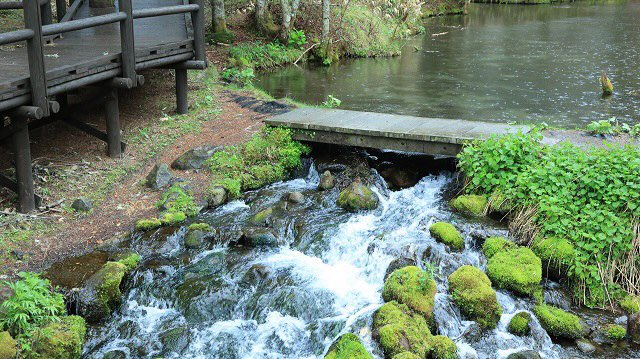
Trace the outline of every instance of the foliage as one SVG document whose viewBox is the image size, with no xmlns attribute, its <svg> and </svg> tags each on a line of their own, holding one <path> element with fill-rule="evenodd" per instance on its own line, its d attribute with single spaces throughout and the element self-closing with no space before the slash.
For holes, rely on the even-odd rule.
<svg viewBox="0 0 640 359">
<path fill-rule="evenodd" d="M 598 135 L 612 135 L 617 132 L 614 126 L 615 122 L 615 118 L 609 118 L 611 119 L 597 121 L 593 121 L 587 125 L 587 130 L 593 134 Z"/>
<path fill-rule="evenodd" d="M 292 30 L 289 35 L 288 39 L 288 43 L 289 47 L 301 49 L 307 42 L 307 39 L 304 31 L 302 30 Z"/>
<path fill-rule="evenodd" d="M 328 95 L 327 99 L 322 103 L 323 107 L 330 108 L 335 108 L 340 106 L 342 102 L 341 100 L 337 98 L 332 95 Z"/>
<path fill-rule="evenodd" d="M 468 318 L 476 321 L 482 328 L 491 329 L 496 327 L 502 313 L 502 309 L 497 300 L 496 292 L 491 287 L 491 281 L 480 269 L 466 265 L 459 268 L 448 277 L 449 288 L 453 301 L 458 307 L 463 315 Z"/>
<path fill-rule="evenodd" d="M 159 209 L 164 210 L 169 213 L 181 213 L 189 217 L 195 216 L 199 211 L 200 209 L 196 203 L 192 192 L 186 185 L 185 183 L 179 182 L 173 184 L 170 188 L 163 193 L 161 200 L 156 203 L 156 205 Z M 161 219 L 162 223 L 166 221 Z"/>
<path fill-rule="evenodd" d="M 514 315 L 510 321 L 507 328 L 509 332 L 515 335 L 522 336 L 528 335 L 530 332 L 530 328 L 529 323 L 531 319 L 531 315 L 527 312 L 522 311 Z"/>
<path fill-rule="evenodd" d="M 464 249 L 465 244 L 462 236 L 453 225 L 448 223 L 442 222 L 436 222 L 429 227 L 429 231 L 432 237 L 433 237 L 439 242 L 441 242 L 448 246 L 454 250 L 460 250 Z"/>
<path fill-rule="evenodd" d="M 408 266 L 397 270 L 391 273 L 385 282 L 382 296 L 385 301 L 396 301 L 406 305 L 415 312 L 421 314 L 426 318 L 428 322 L 432 321 L 433 316 L 434 300 L 436 292 L 436 284 L 433 278 L 426 272 L 415 266 Z"/>
<path fill-rule="evenodd" d="M 244 59 L 252 67 L 256 69 L 269 69 L 295 62 L 302 54 L 302 49 L 286 46 L 277 42 L 266 43 L 260 42 L 244 43 L 230 47 L 229 52 L 230 59 Z"/>
<path fill-rule="evenodd" d="M 60 316 L 64 314 L 65 310 L 64 299 L 62 295 L 54 292 L 48 279 L 43 279 L 37 274 L 29 272 L 22 272 L 18 274 L 21 279 L 15 282 L 5 282 L 4 285 L 8 286 L 13 292 L 12 296 L 3 302 L 0 306 L 0 329 L 7 330 L 14 336 L 19 336 L 24 335 L 29 336 L 36 327 L 60 320 Z"/>
<path fill-rule="evenodd" d="M 255 77 L 254 70 L 248 67 L 243 69 L 233 68 L 229 68 L 223 71 L 221 74 L 222 79 L 228 82 L 233 82 L 243 86 L 251 86 L 252 82 Z"/>
<path fill-rule="evenodd" d="M 371 359 L 372 357 L 367 351 L 357 335 L 351 333 L 347 333 L 340 336 L 330 347 L 327 354 L 324 358 L 327 359 Z"/>
<path fill-rule="evenodd" d="M 551 336 L 555 338 L 577 339 L 583 337 L 583 329 L 577 316 L 555 307 L 544 304 L 540 305 L 536 305 L 533 310 L 541 325 L 547 332 Z"/>
<path fill-rule="evenodd" d="M 242 191 L 259 188 L 267 184 L 285 179 L 294 168 L 301 166 L 301 157 L 309 152 L 309 148 L 293 140 L 291 129 L 266 127 L 260 132 L 256 134 L 247 142 L 241 145 L 230 146 L 221 151 L 216 152 L 206 163 L 213 175 L 211 187 L 221 186 L 227 190 L 230 199 L 237 198 Z"/>
<path fill-rule="evenodd" d="M 618 286 L 632 292 L 640 285 L 631 253 L 638 247 L 632 244 L 637 235 L 633 228 L 640 214 L 640 149 L 633 147 L 614 147 L 583 149 L 567 144 L 544 146 L 540 144 L 540 134 L 533 133 L 490 137 L 485 141 L 478 141 L 464 148 L 459 157 L 459 167 L 467 178 L 467 191 L 471 193 L 489 194 L 499 192 L 518 207 L 519 211 L 531 210 L 532 216 L 524 220 L 528 235 L 520 239 L 531 241 L 538 236 L 564 238 L 574 246 L 575 253 L 569 266 L 569 276 L 577 285 L 578 300 L 593 305 L 603 306 L 608 296 L 612 296 Z"/>
</svg>

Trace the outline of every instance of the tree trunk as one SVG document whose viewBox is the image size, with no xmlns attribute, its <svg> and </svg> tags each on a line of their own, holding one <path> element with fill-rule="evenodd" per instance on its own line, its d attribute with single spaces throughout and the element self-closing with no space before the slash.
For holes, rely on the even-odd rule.
<svg viewBox="0 0 640 359">
<path fill-rule="evenodd" d="M 321 39 L 323 43 L 324 43 L 328 42 L 330 31 L 330 5 L 331 1 L 329 0 L 322 0 L 322 35 Z"/>
<path fill-rule="evenodd" d="M 225 32 L 227 31 L 226 22 L 225 10 L 224 5 L 224 0 L 211 0 L 212 10 L 212 25 L 214 33 Z"/>
<path fill-rule="evenodd" d="M 280 32 L 280 36 L 283 40 L 287 40 L 291 31 L 293 22 L 295 21 L 295 17 L 301 0 L 281 0 L 282 14 L 281 27 Z"/>
</svg>

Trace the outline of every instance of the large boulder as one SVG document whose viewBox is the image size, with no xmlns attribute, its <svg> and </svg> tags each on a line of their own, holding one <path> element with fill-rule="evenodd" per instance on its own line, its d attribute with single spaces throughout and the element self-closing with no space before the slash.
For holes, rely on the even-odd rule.
<svg viewBox="0 0 640 359">
<path fill-rule="evenodd" d="M 583 328 L 578 317 L 561 309 L 544 304 L 540 305 L 536 305 L 533 309 L 534 313 L 541 325 L 551 337 L 561 339 L 575 339 L 583 337 Z"/>
<path fill-rule="evenodd" d="M 440 335 L 436 335 L 430 337 L 427 341 L 428 347 L 426 354 L 426 358 L 431 359 L 458 359 L 457 351 L 457 347 L 455 343 L 449 338 L 445 336 Z"/>
<path fill-rule="evenodd" d="M 160 189 L 169 186 L 175 179 L 169 170 L 169 165 L 162 163 L 160 163 L 155 165 L 146 178 L 146 184 L 148 188 L 155 189 Z"/>
<path fill-rule="evenodd" d="M 517 248 L 517 245 L 513 242 L 506 239 L 502 237 L 496 236 L 491 236 L 485 240 L 482 247 L 482 251 L 486 258 L 489 259 L 498 253 L 510 249 Z"/>
<path fill-rule="evenodd" d="M 110 315 L 120 302 L 122 293 L 121 294 L 120 285 L 124 277 L 128 272 L 126 264 L 118 262 L 106 262 L 102 268 L 87 280 L 84 287 L 80 289 L 78 296 L 77 313 L 91 323 L 96 323 Z"/>
<path fill-rule="evenodd" d="M 208 208 L 215 208 L 221 206 L 229 201 L 229 197 L 227 189 L 219 185 L 215 185 L 210 187 L 207 191 L 206 195 L 207 205 Z"/>
<path fill-rule="evenodd" d="M 528 248 L 521 247 L 498 252 L 489 259 L 487 265 L 487 275 L 498 288 L 506 289 L 511 291 L 518 295 L 528 297 L 533 297 L 541 291 L 540 284 L 542 277 L 542 267 L 541 260 Z"/>
<path fill-rule="evenodd" d="M 413 313 L 409 307 L 394 301 L 386 303 L 382 306 L 374 313 L 373 324 L 373 337 L 378 340 L 387 358 L 406 352 L 410 352 L 422 358 L 424 358 L 430 346 L 428 341 L 431 336 L 430 330 L 424 317 L 421 315 Z"/>
<path fill-rule="evenodd" d="M 502 313 L 502 309 L 497 300 L 496 292 L 491 287 L 491 282 L 487 276 L 479 269 L 469 265 L 465 265 L 458 269 L 448 277 L 449 287 L 449 291 L 455 304 L 457 305 L 463 315 L 471 320 L 476 321 L 482 328 L 492 329 L 496 327 Z"/>
<path fill-rule="evenodd" d="M 415 259 L 405 257 L 401 257 L 401 258 L 394 259 L 388 266 L 385 273 L 384 280 L 386 281 L 389 276 L 395 271 L 402 268 L 409 266 L 416 266 L 416 262 L 417 263 Z"/>
<path fill-rule="evenodd" d="M 434 322 L 433 317 L 434 300 L 436 292 L 436 283 L 429 273 L 415 266 L 409 266 L 393 271 L 385 282 L 382 296 L 385 301 L 396 301 L 407 306 L 416 313 L 422 314 L 430 325 Z"/>
<path fill-rule="evenodd" d="M 9 332 L 0 332 L 0 359 L 15 359 L 17 354 L 17 341 L 12 338 Z"/>
<path fill-rule="evenodd" d="M 172 162 L 171 168 L 179 170 L 192 170 L 201 169 L 206 161 L 213 156 L 214 153 L 221 148 L 208 145 L 204 146 L 196 147 L 186 152 Z"/>
<path fill-rule="evenodd" d="M 269 224 L 271 218 L 273 214 L 273 208 L 271 207 L 267 207 L 269 208 L 264 209 L 253 215 L 251 219 L 251 223 L 255 225 L 262 226 Z"/>
<path fill-rule="evenodd" d="M 476 195 L 463 195 L 451 200 L 450 204 L 455 210 L 465 214 L 476 216 L 483 216 L 488 203 L 487 197 Z"/>
<path fill-rule="evenodd" d="M 36 331 L 32 338 L 32 350 L 38 354 L 40 358 L 55 359 L 77 359 L 81 357 L 83 345 L 84 345 L 86 333 L 86 324 L 84 319 L 77 316 L 67 316 L 62 318 L 59 322 L 52 323 Z"/>
<path fill-rule="evenodd" d="M 379 200 L 376 194 L 371 189 L 361 182 L 360 178 L 356 178 L 348 187 L 341 191 L 337 200 L 337 205 L 346 210 L 354 212 L 362 210 L 371 210 L 377 208 Z"/>
<path fill-rule="evenodd" d="M 429 227 L 429 231 L 432 237 L 434 237 L 437 241 L 442 243 L 448 246 L 453 250 L 463 250 L 465 246 L 464 240 L 462 236 L 453 225 L 448 223 L 442 222 L 436 222 Z"/>
<path fill-rule="evenodd" d="M 259 228 L 251 227 L 242 229 L 242 234 L 238 243 L 238 244 L 243 245 L 249 247 L 260 247 L 264 246 L 268 247 L 277 246 L 278 244 L 278 240 L 270 229 L 266 228 Z"/>
<path fill-rule="evenodd" d="M 518 352 L 509 354 L 506 359 L 541 359 L 540 355 L 537 351 L 528 349 L 527 350 L 523 350 Z"/>
<path fill-rule="evenodd" d="M 330 347 L 324 358 L 327 359 L 372 359 L 373 357 L 369 354 L 357 335 L 351 333 L 347 333 L 340 336 Z"/>
</svg>

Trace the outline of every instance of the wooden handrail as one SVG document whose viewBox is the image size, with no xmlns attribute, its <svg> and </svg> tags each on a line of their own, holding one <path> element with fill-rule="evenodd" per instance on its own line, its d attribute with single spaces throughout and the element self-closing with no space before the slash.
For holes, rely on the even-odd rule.
<svg viewBox="0 0 640 359">
<path fill-rule="evenodd" d="M 191 4 L 187 5 L 180 5 L 163 7 L 153 8 L 134 10 L 133 15 L 134 19 L 153 17 L 163 16 L 184 13 L 195 12 L 199 10 L 200 8 L 198 4 Z"/>
<path fill-rule="evenodd" d="M 59 34 L 84 29 L 90 28 L 123 21 L 127 18 L 127 14 L 123 12 L 118 12 L 105 15 L 96 16 L 53 24 L 42 26 L 42 31 L 44 36 Z"/>
<path fill-rule="evenodd" d="M 28 40 L 32 39 L 34 35 L 33 31 L 29 29 L 23 29 L 0 34 L 0 46 Z"/>
</svg>

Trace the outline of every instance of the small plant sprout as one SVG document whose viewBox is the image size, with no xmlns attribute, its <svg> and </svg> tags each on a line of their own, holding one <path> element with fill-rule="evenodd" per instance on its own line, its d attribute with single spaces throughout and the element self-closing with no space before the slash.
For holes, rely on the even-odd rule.
<svg viewBox="0 0 640 359">
<path fill-rule="evenodd" d="M 342 102 L 341 100 L 337 98 L 332 95 L 328 95 L 327 99 L 322 103 L 323 106 L 329 108 L 335 108 L 340 106 Z"/>
</svg>

